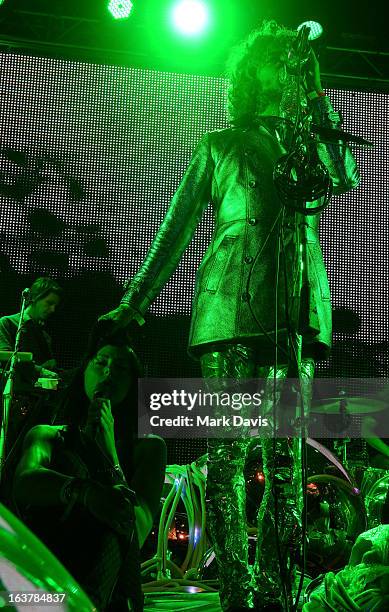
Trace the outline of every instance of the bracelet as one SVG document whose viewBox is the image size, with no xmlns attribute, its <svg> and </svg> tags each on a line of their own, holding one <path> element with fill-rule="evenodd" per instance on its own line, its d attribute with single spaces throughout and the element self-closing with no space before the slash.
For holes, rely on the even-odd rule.
<svg viewBox="0 0 389 612">
<path fill-rule="evenodd" d="M 318 92 L 314 91 L 310 91 L 312 92 L 307 93 L 307 97 L 310 101 L 311 100 L 315 99 L 319 97 Z"/>
<path fill-rule="evenodd" d="M 126 481 L 124 473 L 119 463 L 105 468 L 101 469 L 95 471 L 95 475 L 105 474 L 109 475 L 113 478 L 115 479 L 119 476 L 121 480 Z"/>
<path fill-rule="evenodd" d="M 125 480 L 125 476 L 121 467 L 120 464 L 115 464 L 113 467 L 114 472 L 118 475 L 124 480 Z"/>
<path fill-rule="evenodd" d="M 326 95 L 327 94 L 323 91 L 312 91 L 308 93 L 307 92 L 307 97 L 309 100 L 313 100 L 321 97 L 325 97 Z"/>
<path fill-rule="evenodd" d="M 62 504 L 68 505 L 70 502 L 72 497 L 72 493 L 74 478 L 71 478 L 65 482 L 61 488 L 60 493 L 60 500 Z"/>
</svg>

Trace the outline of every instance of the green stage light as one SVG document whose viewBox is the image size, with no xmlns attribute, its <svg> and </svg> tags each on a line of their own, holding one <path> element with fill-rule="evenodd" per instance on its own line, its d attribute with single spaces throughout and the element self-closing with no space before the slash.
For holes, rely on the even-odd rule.
<svg viewBox="0 0 389 612">
<path fill-rule="evenodd" d="M 125 19 L 129 17 L 134 4 L 129 0 L 110 0 L 108 6 L 108 10 L 115 19 Z"/>
<path fill-rule="evenodd" d="M 199 34 L 205 30 L 209 20 L 209 15 L 208 10 L 204 3 L 200 0 L 181 0 L 172 8 L 172 20 L 175 27 L 179 32 L 189 36 Z"/>
<path fill-rule="evenodd" d="M 314 40 L 318 38 L 322 35 L 323 31 L 323 28 L 320 23 L 312 21 L 307 21 L 302 23 L 297 27 L 297 31 L 298 31 L 305 26 L 306 26 L 311 29 L 308 38 L 310 41 Z"/>
</svg>

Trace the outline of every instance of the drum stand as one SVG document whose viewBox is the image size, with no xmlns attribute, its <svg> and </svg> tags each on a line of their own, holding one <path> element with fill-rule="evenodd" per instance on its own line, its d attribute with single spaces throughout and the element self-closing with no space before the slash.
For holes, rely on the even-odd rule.
<svg viewBox="0 0 389 612">
<path fill-rule="evenodd" d="M 334 447 L 335 451 L 339 458 L 342 464 L 347 471 L 348 468 L 348 463 L 347 446 L 351 440 L 349 439 L 351 438 L 341 438 L 339 439 L 334 439 Z"/>
</svg>

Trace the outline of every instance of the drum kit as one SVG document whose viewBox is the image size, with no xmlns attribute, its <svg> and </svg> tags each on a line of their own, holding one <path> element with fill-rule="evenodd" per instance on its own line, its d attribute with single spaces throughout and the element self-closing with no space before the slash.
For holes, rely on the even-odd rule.
<svg viewBox="0 0 389 612">
<path fill-rule="evenodd" d="M 308 573 L 313 577 L 323 572 L 341 568 L 347 564 L 352 545 L 360 533 L 384 523 L 389 523 L 389 469 L 377 468 L 369 465 L 369 455 L 366 448 L 366 440 L 345 438 L 319 440 L 306 437 L 307 449 L 307 490 Z M 348 417 L 361 417 L 384 411 L 388 403 L 377 398 L 351 397 L 342 396 L 318 400 L 312 403 L 311 414 L 334 415 L 345 414 L 345 406 Z M 263 494 L 265 480 L 260 461 L 260 442 L 253 446 L 246 465 L 246 512 L 249 525 L 255 526 L 258 507 Z"/>
</svg>

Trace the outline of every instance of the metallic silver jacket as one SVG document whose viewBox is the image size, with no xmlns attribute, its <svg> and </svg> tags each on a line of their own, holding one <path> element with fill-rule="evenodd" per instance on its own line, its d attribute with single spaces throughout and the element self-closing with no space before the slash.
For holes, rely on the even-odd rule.
<svg viewBox="0 0 389 612">
<path fill-rule="evenodd" d="M 288 211 L 283 223 L 283 237 L 278 250 L 278 238 L 282 207 L 273 184 L 273 166 L 284 151 L 276 130 L 265 120 L 262 124 L 245 128 L 230 128 L 205 134 L 195 149 L 191 160 L 141 268 L 127 286 L 122 302 L 129 303 L 143 315 L 175 270 L 183 253 L 190 241 L 208 203 L 212 203 L 215 220 L 215 228 L 212 240 L 197 271 L 189 345 L 192 352 L 208 350 L 206 345 L 232 341 L 254 343 L 263 351 L 271 350 L 276 328 L 278 343 L 286 345 L 288 327 L 297 325 L 296 296 L 299 275 L 298 254 L 299 243 L 296 237 L 296 226 L 301 222 L 305 226 L 308 260 L 309 294 L 306 300 L 306 330 L 303 336 L 303 347 L 310 345 L 316 358 L 324 357 L 331 344 L 331 308 L 329 287 L 318 235 L 319 215 L 307 217 Z M 329 170 L 336 195 L 345 192 L 359 185 L 359 174 L 354 157 L 347 146 L 318 144 L 318 154 Z M 313 120 L 317 124 L 329 127 L 339 127 L 339 117 L 333 110 L 328 98 L 320 97 L 312 103 Z"/>
</svg>

